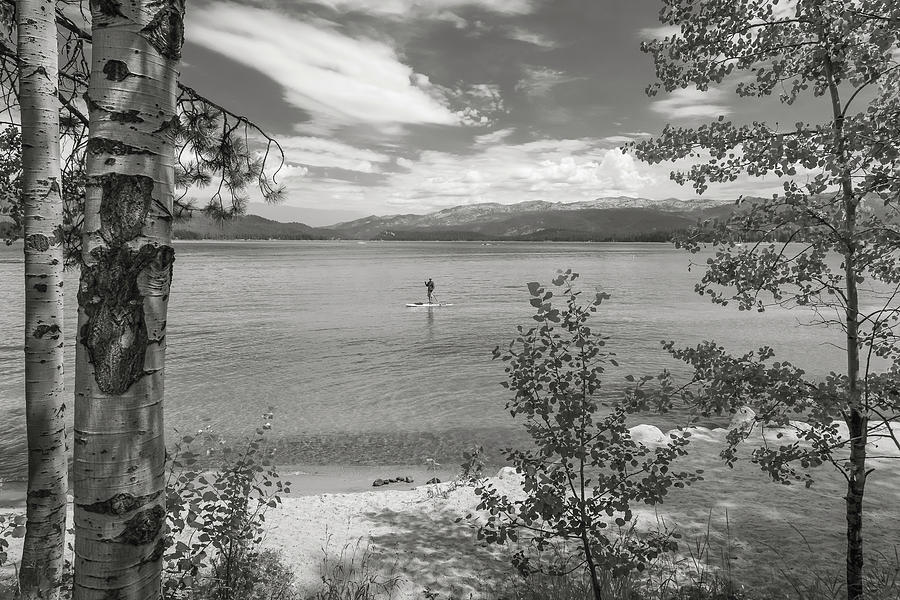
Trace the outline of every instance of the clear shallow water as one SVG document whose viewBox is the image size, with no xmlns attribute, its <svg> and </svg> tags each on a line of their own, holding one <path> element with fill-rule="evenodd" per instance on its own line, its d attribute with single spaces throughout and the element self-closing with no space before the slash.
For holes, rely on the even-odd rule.
<svg viewBox="0 0 900 600">
<path fill-rule="evenodd" d="M 841 355 L 826 343 L 840 343 L 838 332 L 798 325 L 810 315 L 801 310 L 773 310 L 762 315 L 713 306 L 692 292 L 698 273 L 686 271 L 690 256 L 664 244 L 417 243 L 413 242 L 180 242 L 176 246 L 175 278 L 169 306 L 166 423 L 184 433 L 207 425 L 228 436 L 250 432 L 267 406 L 277 407 L 276 428 L 285 462 L 382 464 L 421 463 L 427 456 L 454 461 L 463 447 L 481 441 L 494 448 L 521 438 L 504 408 L 503 365 L 491 360 L 491 349 L 512 339 L 516 325 L 531 322 L 526 281 L 550 282 L 559 268 L 579 271 L 583 289 L 600 287 L 613 295 L 596 321 L 609 336 L 622 366 L 607 373 L 612 390 L 629 374 L 657 373 L 661 368 L 680 369 L 658 346 L 663 338 L 689 344 L 712 338 L 737 351 L 767 344 L 815 374 L 841 368 Z M 25 466 L 22 346 L 23 301 L 21 245 L 0 248 L 0 477 L 21 478 Z M 67 277 L 66 340 L 68 389 L 73 380 L 76 273 Z M 455 305 L 436 309 L 406 308 L 404 303 L 424 300 L 424 279 L 434 277 L 438 299 Z"/>
</svg>

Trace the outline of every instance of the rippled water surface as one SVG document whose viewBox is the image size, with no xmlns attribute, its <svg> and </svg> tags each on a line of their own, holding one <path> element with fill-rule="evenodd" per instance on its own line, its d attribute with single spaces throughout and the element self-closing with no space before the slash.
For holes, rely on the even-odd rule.
<svg viewBox="0 0 900 600">
<path fill-rule="evenodd" d="M 687 272 L 689 256 L 664 244 L 415 243 L 297 242 L 179 242 L 169 311 L 166 413 L 167 424 L 184 432 L 209 425 L 228 436 L 250 431 L 267 405 L 277 407 L 276 434 L 285 446 L 286 457 L 297 462 L 352 463 L 418 463 L 426 456 L 455 458 L 462 447 L 476 440 L 499 446 L 517 437 L 504 405 L 502 364 L 490 361 L 491 348 L 509 341 L 517 324 L 528 324 L 531 312 L 525 282 L 551 280 L 558 268 L 573 268 L 582 274 L 581 285 L 590 291 L 599 286 L 613 295 L 596 319 L 609 335 L 623 367 L 608 372 L 610 387 L 620 385 L 627 373 L 639 374 L 678 367 L 658 346 L 662 338 L 691 344 L 710 337 L 736 350 L 767 344 L 789 351 L 792 360 L 818 374 L 841 367 L 840 354 L 826 344 L 840 341 L 820 329 L 797 325 L 810 317 L 805 312 L 781 310 L 759 315 L 713 306 L 692 292 L 699 271 Z M 24 466 L 23 370 L 21 333 L 23 309 L 21 244 L 0 248 L 0 476 L 21 477 Z M 76 273 L 67 277 L 67 379 L 71 390 L 74 355 Z M 434 309 L 406 308 L 404 303 L 424 300 L 424 278 L 435 278 L 437 298 L 454 306 Z"/>
</svg>

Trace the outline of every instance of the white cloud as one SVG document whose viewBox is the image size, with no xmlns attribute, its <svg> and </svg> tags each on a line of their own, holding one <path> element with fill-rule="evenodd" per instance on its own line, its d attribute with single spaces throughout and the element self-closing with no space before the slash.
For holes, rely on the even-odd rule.
<svg viewBox="0 0 900 600">
<path fill-rule="evenodd" d="M 486 134 L 475 137 L 475 142 L 477 146 L 493 145 L 505 139 L 515 132 L 515 128 L 505 128 Z"/>
<path fill-rule="evenodd" d="M 457 29 L 466 29 L 469 25 L 468 21 L 451 11 L 443 11 L 433 16 L 435 20 L 450 22 Z"/>
<path fill-rule="evenodd" d="M 558 47 L 557 43 L 542 34 L 519 27 L 515 27 L 509 30 L 508 35 L 510 38 L 544 48 L 549 49 Z"/>
<path fill-rule="evenodd" d="M 691 186 L 679 186 L 668 177 L 672 169 L 688 169 L 691 163 L 687 161 L 649 165 L 618 149 L 605 147 L 602 141 L 597 139 L 559 140 L 548 139 L 522 144 L 497 144 L 467 156 L 435 151 L 424 152 L 402 173 L 387 174 L 382 185 L 370 187 L 364 202 L 373 202 L 361 210 L 383 214 L 387 212 L 427 212 L 453 206 L 487 202 L 509 204 L 532 200 L 541 200 L 564 203 L 617 196 L 657 199 L 694 197 Z M 757 178 L 742 176 L 735 182 L 712 186 L 706 195 L 713 198 L 734 198 L 743 193 L 766 195 L 779 191 L 781 184 L 775 177 Z"/>
<path fill-rule="evenodd" d="M 521 144 L 505 144 L 483 145 L 480 151 L 469 156 L 433 151 L 423 152 L 406 172 L 390 174 L 382 187 L 393 210 L 431 210 L 455 205 L 488 202 L 512 203 L 526 200 L 575 201 L 610 195 L 638 196 L 659 179 L 629 155 L 623 155 L 619 150 L 603 148 L 598 140 L 587 139 L 571 140 L 543 140 Z"/>
<path fill-rule="evenodd" d="M 531 154 L 552 153 L 580 154 L 588 151 L 595 147 L 595 140 L 587 139 L 566 139 L 562 140 L 548 139 L 544 139 L 520 144 L 516 147 Z"/>
<path fill-rule="evenodd" d="M 580 77 L 569 76 L 565 72 L 541 66 L 526 66 L 524 68 L 524 77 L 516 84 L 515 89 L 530 95 L 544 95 L 549 92 L 552 88 L 558 85 L 581 79 Z"/>
<path fill-rule="evenodd" d="M 776 19 L 784 19 L 796 16 L 797 0 L 783 0 L 772 7 L 773 13 L 773 17 Z"/>
<path fill-rule="evenodd" d="M 316 179 L 307 177 L 296 181 L 289 182 L 287 186 L 289 191 L 286 204 L 291 205 L 292 198 L 308 206 L 319 208 L 336 208 L 361 211 L 371 215 L 372 211 L 372 200 L 378 198 L 373 194 L 371 189 L 341 180 L 335 179 Z"/>
<path fill-rule="evenodd" d="M 649 187 L 655 184 L 658 176 L 645 164 L 635 159 L 632 155 L 623 153 L 617 149 L 605 153 L 599 165 L 600 172 L 606 174 L 607 182 L 613 189 L 624 190 L 627 196 L 646 194 Z"/>
<path fill-rule="evenodd" d="M 731 109 L 723 103 L 725 95 L 721 90 L 713 89 L 702 91 L 689 88 L 687 89 L 679 89 L 672 92 L 665 98 L 651 103 L 651 109 L 673 119 L 685 119 L 705 117 L 712 118 L 731 113 Z"/>
<path fill-rule="evenodd" d="M 532 13 L 534 6 L 533 0 L 312 0 L 315 2 L 341 12 L 362 12 L 368 14 L 400 19 L 417 18 L 432 18 L 439 19 L 448 11 L 463 7 L 478 7 L 484 10 L 503 15 L 520 15 Z"/>
<path fill-rule="evenodd" d="M 464 106 L 456 113 L 462 123 L 466 125 L 477 126 L 488 126 L 494 123 L 498 115 L 506 111 L 500 92 L 499 86 L 490 84 L 476 84 L 463 89 L 459 89 L 450 95 Z"/>
<path fill-rule="evenodd" d="M 460 85 L 454 88 L 433 84 L 426 75 L 416 74 L 412 81 L 437 99 L 446 103 L 460 124 L 471 126 L 485 127 L 493 124 L 499 115 L 506 112 L 505 106 L 498 85 L 481 83 L 476 84 Z"/>
<path fill-rule="evenodd" d="M 599 154 L 599 160 L 595 158 L 569 156 L 541 161 L 537 167 L 522 172 L 528 180 L 532 181 L 531 192 L 558 188 L 578 188 L 590 197 L 604 195 L 634 195 L 646 185 L 653 182 L 653 177 L 640 173 L 633 157 L 623 154 L 617 150 L 607 150 Z"/>
<path fill-rule="evenodd" d="M 414 158 L 392 157 L 392 161 L 376 163 L 382 169 L 381 176 L 364 184 L 340 179 L 309 176 L 292 179 L 287 182 L 289 203 L 292 197 L 323 206 L 338 206 L 371 214 L 406 213 L 423 213 L 453 206 L 487 202 L 509 204 L 531 200 L 543 200 L 563 203 L 613 196 L 638 197 L 656 199 L 694 197 L 691 186 L 682 187 L 670 180 L 670 170 L 690 168 L 690 161 L 649 165 L 599 139 L 547 139 L 519 144 L 502 143 L 504 138 L 499 137 L 493 144 L 476 144 L 474 153 L 466 155 L 427 150 Z M 754 178 L 743 176 L 734 182 L 712 186 L 706 195 L 713 198 L 729 199 L 741 194 L 766 195 L 779 191 L 781 184 L 776 177 Z"/>
<path fill-rule="evenodd" d="M 639 37 L 643 40 L 648 40 L 657 39 L 661 40 L 667 37 L 671 37 L 680 32 L 680 28 L 678 26 L 668 25 L 661 25 L 663 26 L 641 28 L 639 31 Z"/>
<path fill-rule="evenodd" d="M 190 22 L 186 28 L 191 41 L 264 73 L 283 86 L 286 101 L 313 114 L 315 120 L 325 128 L 345 124 L 366 123 L 385 128 L 402 124 L 426 124 L 459 125 L 460 119 L 428 82 L 400 61 L 395 50 L 382 42 L 366 39 L 354 39 L 318 24 L 305 23 L 271 11 L 229 3 L 201 5 L 188 12 Z"/>
<path fill-rule="evenodd" d="M 370 150 L 358 148 L 330 139 L 304 136 L 283 137 L 278 140 L 284 151 L 286 160 L 292 163 L 298 163 L 313 167 L 336 168 L 367 173 L 376 173 L 381 172 L 383 165 L 390 162 L 390 156 Z"/>
<path fill-rule="evenodd" d="M 633 137 L 626 135 L 614 135 L 612 136 L 603 137 L 601 141 L 613 144 L 624 144 L 633 141 L 634 139 Z"/>
<path fill-rule="evenodd" d="M 278 171 L 276 177 L 279 183 L 283 183 L 285 180 L 292 179 L 303 178 L 309 173 L 309 169 L 302 165 L 297 165 L 286 162 Z"/>
<path fill-rule="evenodd" d="M 640 138 L 644 138 L 653 137 L 653 134 L 646 132 L 626 132 L 626 133 L 604 137 L 601 141 L 612 144 L 620 145 L 635 141 Z"/>
</svg>

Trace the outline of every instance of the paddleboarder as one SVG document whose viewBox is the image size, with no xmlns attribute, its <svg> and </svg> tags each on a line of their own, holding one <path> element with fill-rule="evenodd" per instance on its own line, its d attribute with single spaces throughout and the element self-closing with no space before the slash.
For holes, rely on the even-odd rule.
<svg viewBox="0 0 900 600">
<path fill-rule="evenodd" d="M 433 304 L 433 293 L 435 288 L 435 284 L 430 277 L 425 283 L 426 288 L 427 292 L 427 299 L 429 304 Z"/>
</svg>

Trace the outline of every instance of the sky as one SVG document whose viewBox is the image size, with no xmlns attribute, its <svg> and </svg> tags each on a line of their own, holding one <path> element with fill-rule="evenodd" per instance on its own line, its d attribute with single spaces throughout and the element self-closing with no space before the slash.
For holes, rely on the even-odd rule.
<svg viewBox="0 0 900 600">
<path fill-rule="evenodd" d="M 508 204 L 535 199 L 565 203 L 614 196 L 691 200 L 694 192 L 669 180 L 670 165 L 647 165 L 618 149 L 622 143 L 659 133 L 666 124 L 697 125 L 723 115 L 750 120 L 767 114 L 766 105 L 739 99 L 729 89 L 683 90 L 650 98 L 643 91 L 654 79 L 652 59 L 640 51 L 640 40 L 660 36 L 657 0 L 244 0 L 189 3 L 181 81 L 260 125 L 280 142 L 287 162 L 276 178 L 285 188 L 285 205 L 362 214 L 425 213 L 453 206 L 489 202 Z M 778 183 L 744 180 L 712 188 L 705 196 L 724 199 L 776 190 Z"/>
</svg>

